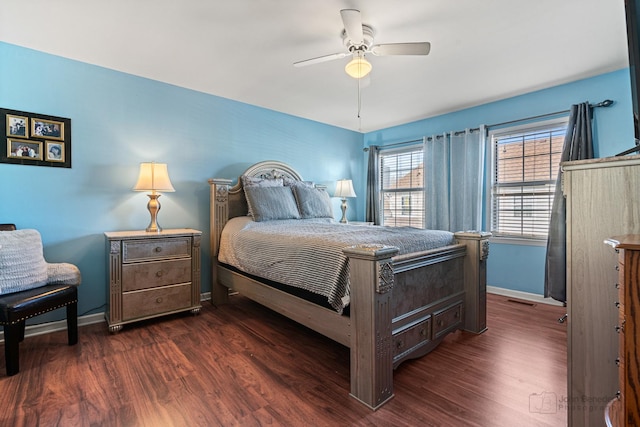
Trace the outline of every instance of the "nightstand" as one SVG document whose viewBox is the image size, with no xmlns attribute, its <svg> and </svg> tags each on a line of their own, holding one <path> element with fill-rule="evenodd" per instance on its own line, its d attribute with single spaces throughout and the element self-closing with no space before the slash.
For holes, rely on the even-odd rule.
<svg viewBox="0 0 640 427">
<path fill-rule="evenodd" d="M 105 232 L 109 278 L 109 285 L 107 291 L 107 308 L 105 315 L 110 332 L 119 332 L 124 324 L 174 313 L 186 311 L 198 314 L 201 308 L 200 301 L 200 280 L 201 268 L 200 253 L 201 231 L 190 229 L 172 229 L 159 232 L 133 231 Z"/>
</svg>

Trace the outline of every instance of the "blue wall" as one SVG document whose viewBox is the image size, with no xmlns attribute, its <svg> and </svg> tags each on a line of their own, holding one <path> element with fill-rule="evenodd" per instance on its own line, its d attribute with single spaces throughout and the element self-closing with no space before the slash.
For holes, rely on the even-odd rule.
<svg viewBox="0 0 640 427">
<path fill-rule="evenodd" d="M 365 134 L 365 145 L 382 145 L 417 139 L 427 135 L 478 127 L 480 124 L 491 125 L 566 110 L 573 104 L 588 101 L 595 104 L 609 98 L 616 102 L 610 107 L 594 109 L 593 129 L 596 158 L 611 156 L 632 147 L 634 143 L 629 70 L 624 69 L 602 75 L 507 99 L 371 133 Z M 489 285 L 543 295 L 544 283 L 544 260 L 546 251 L 546 247 L 506 244 L 492 244 L 491 251 L 487 266 L 488 270 L 487 281 Z M 359 199 L 360 208 L 363 213 L 364 201 Z"/>
<path fill-rule="evenodd" d="M 332 192 L 336 179 L 352 177 L 357 194 L 365 194 L 366 156 L 361 147 L 373 144 L 381 145 L 419 138 L 436 133 L 498 123 L 567 109 L 572 104 L 585 101 L 597 102 L 609 98 L 616 102 L 611 108 L 595 110 L 594 130 L 597 156 L 609 156 L 633 145 L 630 87 L 627 69 L 572 83 L 364 135 L 300 118 L 0 42 L 0 107 L 72 118 L 73 167 L 69 169 L 0 164 L 0 222 L 15 222 L 21 228 L 37 228 L 42 233 L 46 259 L 51 262 L 71 262 L 79 266 L 83 275 L 79 312 L 99 313 L 106 297 L 106 255 L 103 232 L 108 231 L 142 229 L 149 223 L 146 194 L 130 191 L 137 177 L 139 163 L 145 161 L 167 162 L 176 192 L 162 195 L 159 222 L 165 228 L 191 227 L 204 231 L 202 292 L 210 291 L 208 179 L 213 177 L 234 178 L 254 162 L 270 159 L 288 162 L 307 179 L 326 184 Z M 488 285 L 541 294 L 544 265 L 544 247 L 494 244 L 488 266 Z M 348 218 L 362 220 L 364 215 L 364 196 L 349 200 Z M 334 217 L 340 218 L 339 200 L 334 200 Z"/>
<path fill-rule="evenodd" d="M 140 161 L 167 162 L 175 192 L 161 195 L 162 208 L 157 219 L 163 228 L 195 228 L 203 231 L 202 292 L 210 291 L 209 232 L 209 177 L 236 179 L 248 166 L 262 160 L 281 160 L 293 166 L 306 179 L 326 184 L 331 194 L 338 178 L 353 178 L 356 189 L 364 186 L 362 154 L 362 134 L 225 99 L 0 42 L 0 107 L 72 119 L 72 169 L 0 164 L 0 222 L 15 222 L 19 228 L 37 228 L 42 234 L 46 259 L 50 262 L 70 262 L 79 266 L 83 276 L 79 299 L 79 313 L 104 311 L 98 308 L 106 302 L 107 275 L 104 231 L 145 229 L 149 222 L 146 194 L 130 191 L 136 181 Z M 349 217 L 354 220 L 359 214 L 354 200 L 350 198 Z M 334 199 L 335 218 L 340 218 L 339 199 Z"/>
</svg>

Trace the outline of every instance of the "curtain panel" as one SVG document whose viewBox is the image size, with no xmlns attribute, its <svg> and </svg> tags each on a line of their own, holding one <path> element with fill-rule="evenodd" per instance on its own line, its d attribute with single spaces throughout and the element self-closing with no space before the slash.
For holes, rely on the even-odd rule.
<svg viewBox="0 0 640 427">
<path fill-rule="evenodd" d="M 367 222 L 373 222 L 376 226 L 381 224 L 380 212 L 379 189 L 378 179 L 379 173 L 379 147 L 374 145 L 368 147 L 369 148 L 366 190 L 366 208 L 365 217 Z"/>
<path fill-rule="evenodd" d="M 562 171 L 560 167 L 558 175 L 554 197 L 549 228 L 545 266 L 545 277 L 544 296 L 549 297 L 562 302 L 566 302 L 566 206 L 561 186 L 562 182 Z M 592 131 L 592 107 L 587 102 L 576 105 L 572 105 L 560 162 L 576 160 L 590 159 L 594 157 Z"/>
<path fill-rule="evenodd" d="M 486 136 L 486 127 L 481 125 L 479 131 L 472 132 L 469 128 L 463 132 L 453 132 L 424 138 L 425 192 L 425 228 L 454 231 L 477 230 L 482 229 L 482 186 L 484 175 L 484 164 Z"/>
</svg>

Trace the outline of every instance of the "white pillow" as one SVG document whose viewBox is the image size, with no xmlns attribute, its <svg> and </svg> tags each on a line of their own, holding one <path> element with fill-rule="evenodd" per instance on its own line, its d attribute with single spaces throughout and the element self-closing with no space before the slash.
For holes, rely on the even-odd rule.
<svg viewBox="0 0 640 427">
<path fill-rule="evenodd" d="M 12 293 L 45 285 L 48 280 L 48 267 L 43 255 L 43 248 L 40 234 L 37 230 L 29 229 L 23 229 L 12 231 L 0 231 L 0 294 Z"/>
</svg>

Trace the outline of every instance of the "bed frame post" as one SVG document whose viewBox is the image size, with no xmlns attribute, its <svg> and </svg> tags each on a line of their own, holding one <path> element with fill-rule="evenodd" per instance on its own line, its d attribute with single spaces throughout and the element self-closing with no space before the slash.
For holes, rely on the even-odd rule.
<svg viewBox="0 0 640 427">
<path fill-rule="evenodd" d="M 477 333 L 482 333 L 487 329 L 486 322 L 486 262 L 489 252 L 489 240 L 491 233 L 479 231 L 455 232 L 455 237 L 461 244 L 465 244 L 467 253 L 464 266 L 465 307 L 464 322 L 464 329 L 470 332 Z"/>
<path fill-rule="evenodd" d="M 217 258 L 221 233 L 224 226 L 228 220 L 229 216 L 229 188 L 232 181 L 227 179 L 209 179 L 210 189 L 210 240 L 211 262 L 211 301 L 215 304 L 223 304 L 228 302 L 229 289 L 219 283 L 217 275 Z"/>
<path fill-rule="evenodd" d="M 398 248 L 379 245 L 358 245 L 343 249 L 344 254 L 349 257 L 350 298 L 351 310 L 351 343 L 350 347 L 351 361 L 351 396 L 375 410 L 393 397 L 392 314 L 391 292 L 394 284 L 394 279 L 391 258 L 398 253 Z"/>
</svg>

